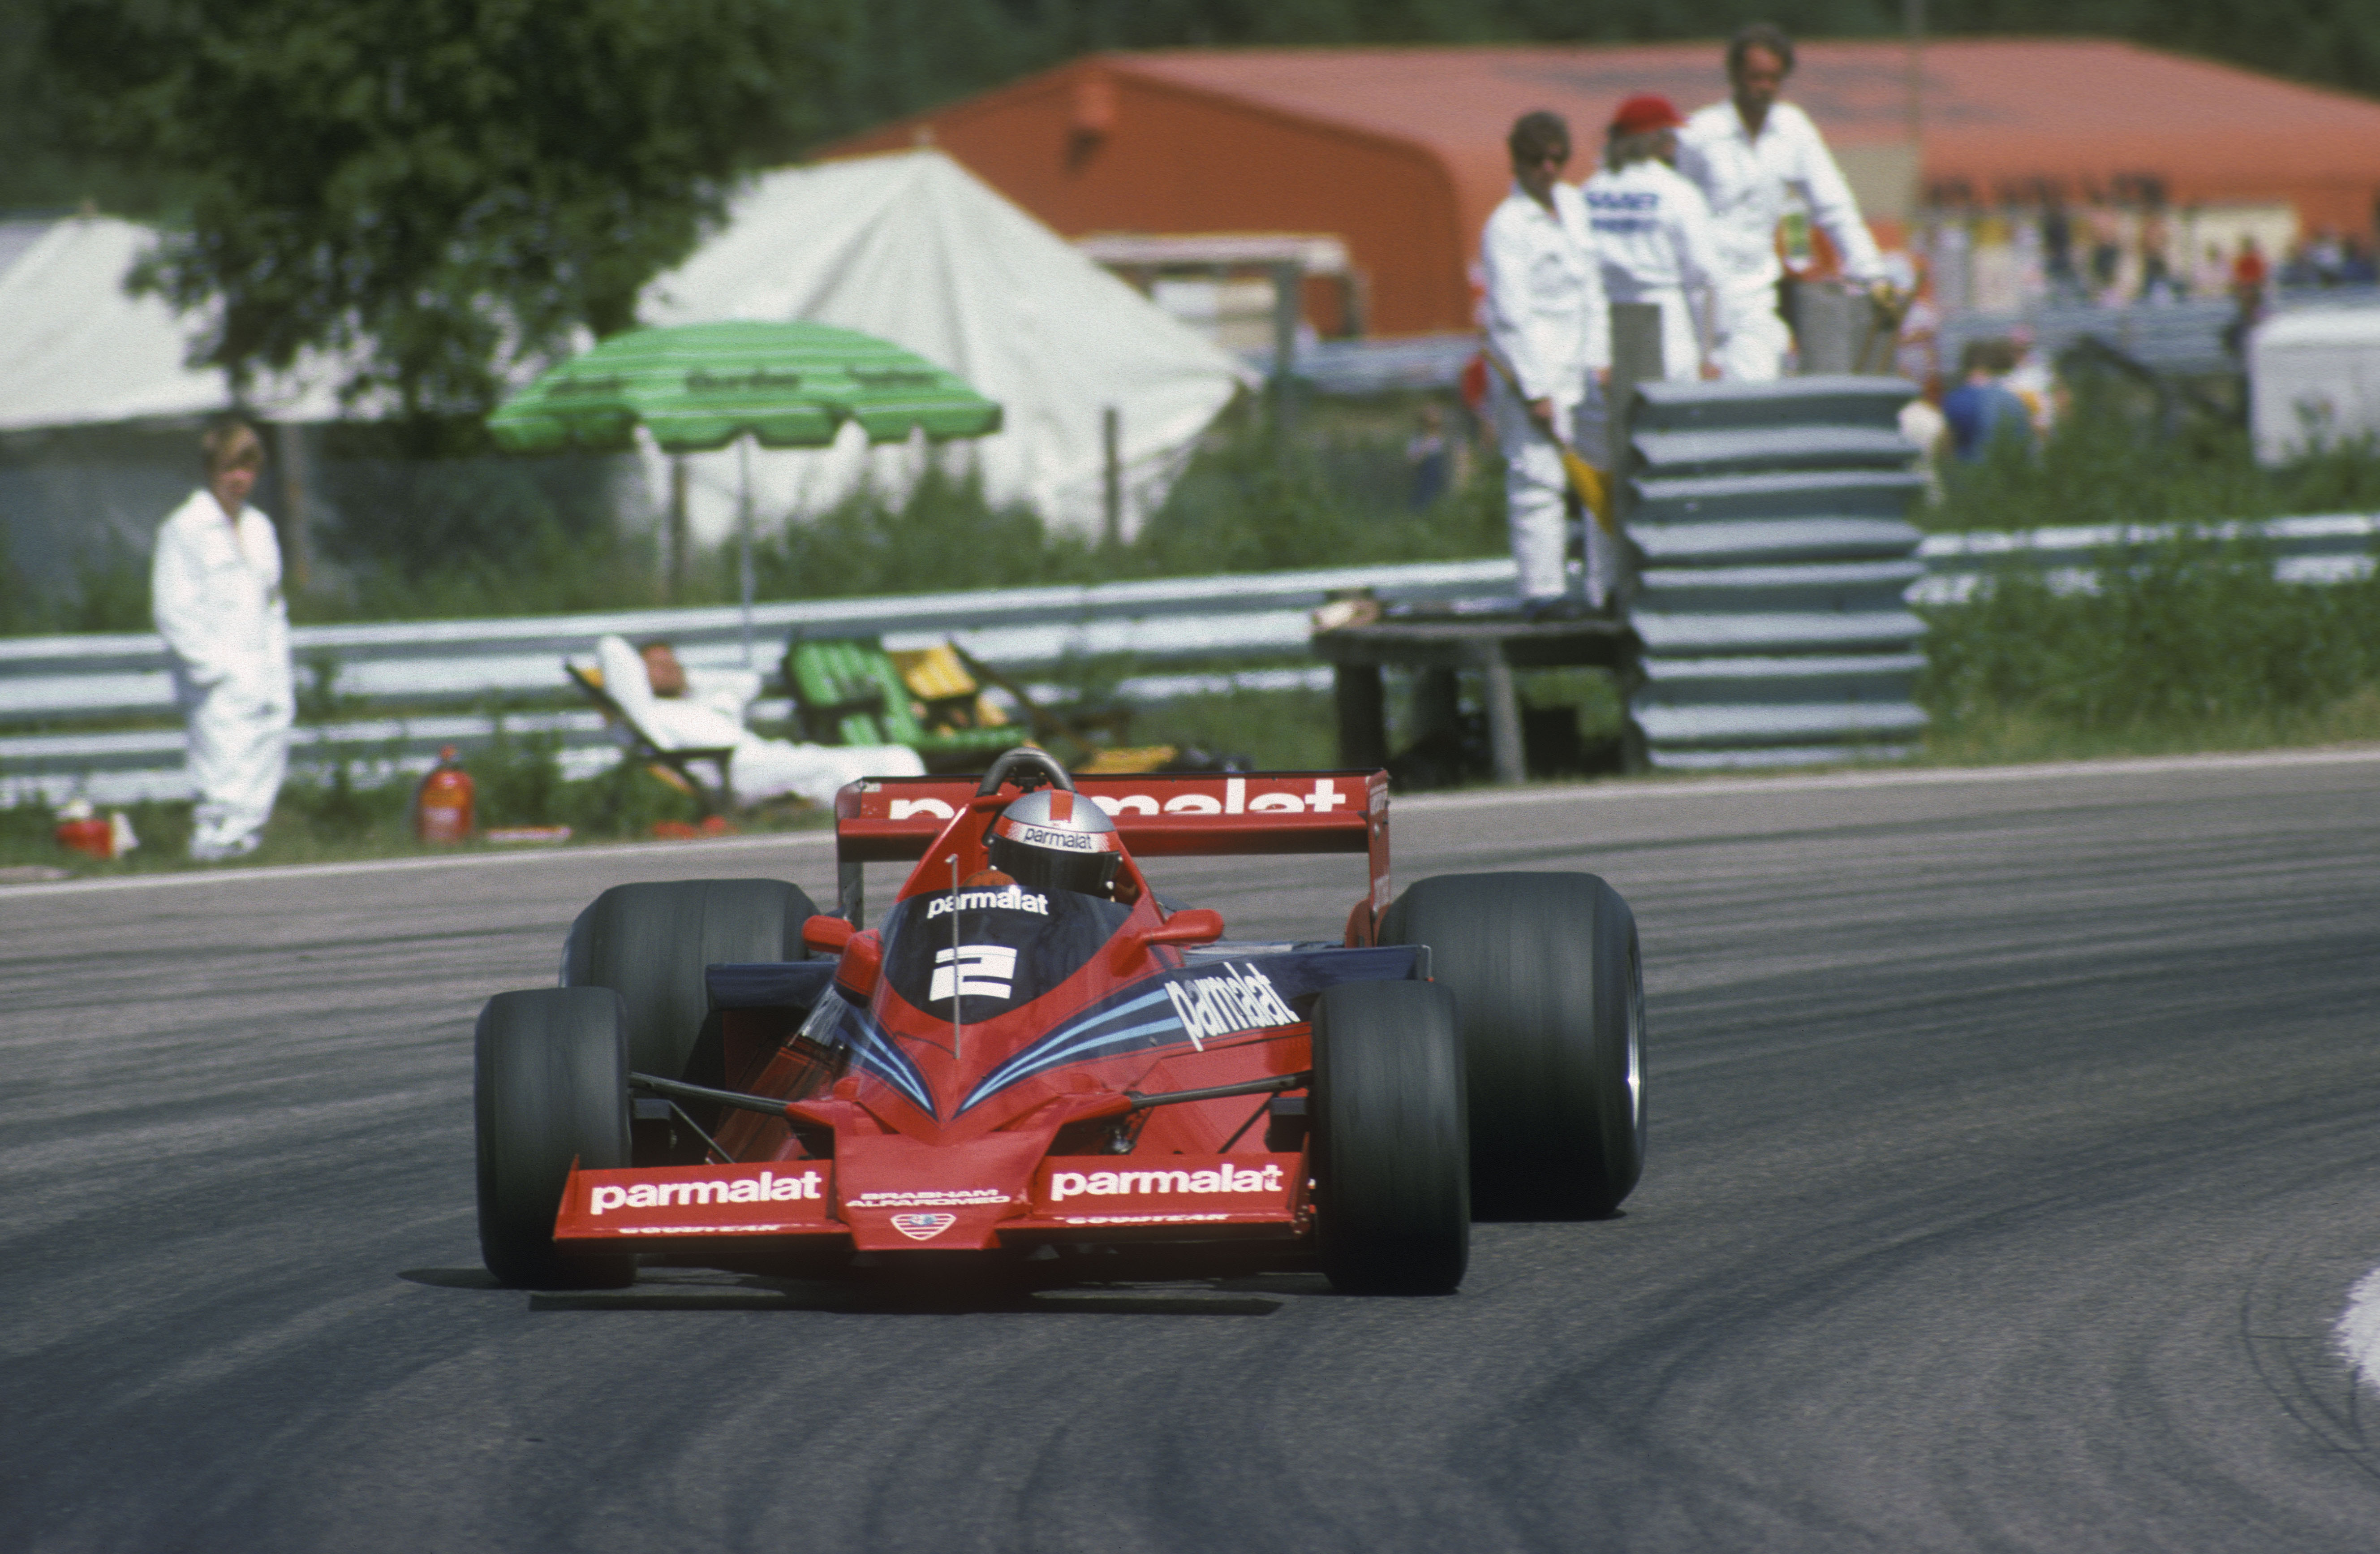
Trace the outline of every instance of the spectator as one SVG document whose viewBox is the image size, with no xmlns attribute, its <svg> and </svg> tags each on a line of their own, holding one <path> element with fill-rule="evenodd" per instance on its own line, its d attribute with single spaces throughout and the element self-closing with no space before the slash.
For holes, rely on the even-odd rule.
<svg viewBox="0 0 2380 1554">
<path fill-rule="evenodd" d="M 2168 258 L 2168 230 L 2163 215 L 2152 213 L 2142 221 L 2138 240 L 2140 276 L 2137 297 L 2141 302 L 2155 305 L 2179 301 L 2179 290 Z"/>
<path fill-rule="evenodd" d="M 2062 203 L 2053 195 L 2045 208 L 2039 224 L 2045 278 L 2052 301 L 2062 303 L 2077 300 L 2082 289 L 2074 263 L 2072 223 Z"/>
<path fill-rule="evenodd" d="M 2284 288 L 2310 288 L 2322 285 L 2322 277 L 2307 244 L 2301 241 L 2291 246 L 2274 279 L 2277 286 Z"/>
<path fill-rule="evenodd" d="M 1919 448 L 1919 471 L 1925 480 L 1925 495 L 1928 505 L 1939 505 L 1945 496 L 1939 471 L 1939 457 L 1948 424 L 1940 408 L 1944 389 L 1938 373 L 1927 377 L 1924 391 L 1902 407 L 1897 419 L 1901 434 Z"/>
<path fill-rule="evenodd" d="M 2094 298 L 2104 305 L 2113 305 L 2120 300 L 2119 282 L 2122 260 L 2121 230 L 2119 216 L 2102 202 L 2094 200 L 2089 214 L 2091 246 L 2089 257 L 2089 276 Z"/>
<path fill-rule="evenodd" d="M 2267 263 L 2253 234 L 2241 237 L 2230 272 L 2230 290 L 2243 316 L 2251 317 L 2261 312 L 2268 273 Z"/>
<path fill-rule="evenodd" d="M 1712 291 L 1719 275 L 1712 226 L 1702 193 L 1670 165 L 1679 153 L 1677 131 L 1685 122 L 1666 98 L 1645 93 L 1623 101 L 1608 128 L 1603 165 L 1580 189 L 1587 208 L 1605 294 L 1613 302 L 1648 302 L 1661 309 L 1664 376 L 1690 382 L 1720 375 L 1716 358 L 1722 350 Z"/>
<path fill-rule="evenodd" d="M 2018 355 L 2012 343 L 2004 339 L 1969 341 L 1961 357 L 1961 384 L 1945 396 L 1941 407 L 1955 458 L 1965 463 L 1983 461 L 1992 445 L 2004 439 L 2017 439 L 2029 447 L 2035 438 L 2027 406 L 2000 381 L 2016 364 Z"/>
<path fill-rule="evenodd" d="M 868 777 L 921 775 L 923 765 L 915 751 L 901 745 L 825 746 L 763 738 L 744 727 L 743 714 L 759 689 L 759 676 L 750 671 L 686 671 L 667 642 L 654 641 L 632 650 L 623 638 L 609 634 L 598 641 L 597 655 L 606 691 L 647 735 L 674 748 L 733 748 L 729 777 L 739 800 L 752 801 L 795 794 L 820 807 L 829 807 L 842 785 Z"/>
<path fill-rule="evenodd" d="M 1791 196 L 1797 196 L 1834 246 L 1848 279 L 1873 287 L 1882 281 L 1881 259 L 1852 193 L 1818 131 L 1801 109 L 1778 98 L 1794 66 L 1794 48 L 1786 32 L 1765 22 L 1740 28 L 1729 43 L 1726 56 L 1731 98 L 1694 112 L 1680 137 L 1678 169 L 1706 198 L 1713 225 L 1718 273 L 1718 366 L 1730 380 L 1763 381 L 1779 377 L 1792 338 L 1779 308 L 1782 272 L 1775 239 Z"/>
<path fill-rule="evenodd" d="M 2350 237 L 2344 239 L 2338 277 L 2338 284 L 2345 287 L 2371 287 L 2380 283 L 2380 269 L 2376 269 L 2370 239 L 2360 237 Z"/>
<path fill-rule="evenodd" d="M 211 426 L 200 438 L 205 483 L 165 519 L 157 535 L 152 574 L 153 620 L 166 645 L 176 694 L 188 724 L 188 773 L 196 801 L 189 855 L 201 863 L 238 857 L 256 850 L 285 773 L 294 691 L 280 554 L 272 522 L 247 502 L 263 466 L 263 447 L 253 427 L 236 418 Z"/>
<path fill-rule="evenodd" d="M 1450 487 L 1452 458 L 1450 443 L 1444 432 L 1443 412 L 1435 402 L 1426 402 L 1419 412 L 1419 428 L 1407 445 L 1405 457 L 1409 473 L 1408 507 L 1417 511 L 1432 506 Z"/>
<path fill-rule="evenodd" d="M 2212 300 L 2226 295 L 2230 283 L 2231 266 L 2224 260 L 2219 244 L 2209 243 L 2204 246 L 2202 256 L 2192 277 L 2191 295 L 2198 300 Z"/>
<path fill-rule="evenodd" d="M 1558 444 L 1578 447 L 1590 376 L 1609 370 L 1609 313 L 1585 207 L 1578 190 L 1560 179 L 1572 150 L 1567 123 L 1550 112 L 1523 115 L 1507 136 L 1514 180 L 1509 194 L 1489 216 L 1481 239 L 1488 353 L 1496 361 L 1490 410 L 1505 460 L 1508 520 L 1524 613 L 1532 619 L 1563 617 L 1606 603 L 1610 574 L 1598 574 L 1598 555 L 1590 539 L 1585 606 L 1570 591 L 1565 560 L 1571 490 Z M 1601 450 L 1579 449 L 1592 460 Z"/>
</svg>

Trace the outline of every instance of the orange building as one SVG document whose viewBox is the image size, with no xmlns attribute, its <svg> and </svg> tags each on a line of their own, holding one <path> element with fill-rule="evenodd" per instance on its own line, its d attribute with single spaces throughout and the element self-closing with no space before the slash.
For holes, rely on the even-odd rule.
<svg viewBox="0 0 2380 1554">
<path fill-rule="evenodd" d="M 1483 223 L 1510 184 L 1502 138 L 1519 113 L 1548 107 L 1570 118 L 1585 163 L 1617 102 L 1636 91 L 1662 92 L 1687 111 L 1725 94 L 1718 43 L 1615 47 L 1507 46 L 1160 51 L 1098 55 L 830 146 L 828 157 L 901 148 L 929 140 L 1062 234 L 1264 231 L 1336 234 L 1365 285 L 1364 331 L 1390 335 L 1466 329 L 1473 324 L 1468 270 Z M 2122 43 L 2088 40 L 1947 40 L 1925 46 L 1919 96 L 1923 186 L 1989 202 L 2053 188 L 2069 199 L 2155 187 L 2170 203 L 2289 202 L 2308 225 L 2366 230 L 2380 195 L 2380 104 Z M 1901 217 L 1912 202 L 1910 51 L 1895 41 L 1803 43 L 1789 92 L 1827 134 L 1873 218 Z"/>
</svg>

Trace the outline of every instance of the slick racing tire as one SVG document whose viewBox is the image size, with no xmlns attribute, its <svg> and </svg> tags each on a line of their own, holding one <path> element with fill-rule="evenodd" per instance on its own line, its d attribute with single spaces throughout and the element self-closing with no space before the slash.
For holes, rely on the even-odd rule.
<svg viewBox="0 0 2380 1554">
<path fill-rule="evenodd" d="M 570 987 L 498 994 L 483 1008 L 475 1035 L 475 1102 L 480 1239 L 487 1269 L 507 1285 L 533 1288 L 616 1288 L 633 1281 L 636 1265 L 628 1254 L 562 1255 L 552 1236 L 571 1169 L 617 1169 L 630 1164 L 625 1032 L 620 996 L 601 987 Z"/>
<path fill-rule="evenodd" d="M 1320 994 L 1313 1022 L 1312 1153 L 1321 1262 L 1334 1287 L 1352 1293 L 1451 1294 L 1462 1282 L 1467 1261 L 1470 1211 L 1463 1064 L 1453 999 L 1443 988 L 1415 982 L 1336 984 Z"/>
<path fill-rule="evenodd" d="M 723 1074 L 690 1075 L 687 1068 L 710 1007 L 704 975 L 707 965 L 803 960 L 802 926 L 818 911 L 800 887 L 771 879 L 716 879 L 621 885 L 607 890 L 577 916 L 565 945 L 561 979 L 563 985 L 604 987 L 617 991 L 625 1005 L 630 1071 L 722 1086 Z"/>
<path fill-rule="evenodd" d="M 1483 1218 L 1595 1218 L 1615 1211 L 1640 1179 L 1645 1150 L 1645 1022 L 1640 954 L 1632 912 L 1621 895 L 1597 875 L 1572 873 L 1439 875 L 1419 881 L 1403 893 L 1382 919 L 1381 942 L 1428 946 L 1432 979 L 1452 992 L 1459 1011 L 1468 1084 L 1473 1193 Z"/>
</svg>

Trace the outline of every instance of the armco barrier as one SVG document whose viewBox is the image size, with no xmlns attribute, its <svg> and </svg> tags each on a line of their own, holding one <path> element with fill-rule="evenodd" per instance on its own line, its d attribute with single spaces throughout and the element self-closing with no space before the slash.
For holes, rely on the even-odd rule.
<svg viewBox="0 0 2380 1554">
<path fill-rule="evenodd" d="M 1644 561 L 1631 618 L 1643 643 L 1642 679 L 1630 702 L 1654 766 L 1682 769 L 1793 765 L 1902 754 L 1925 720 L 1912 698 L 1924 626 L 1902 600 L 1925 569 L 1916 557 L 1920 535 L 1904 516 L 1924 483 L 1912 470 L 1917 450 L 1898 431 L 1897 413 L 1916 390 L 1897 377 L 1808 376 L 1765 384 L 1650 383 L 1640 387 L 1632 415 L 1631 532 Z"/>
<path fill-rule="evenodd" d="M 1973 532 L 1928 535 L 1919 549 L 1928 574 L 1910 593 L 1912 604 L 1945 605 L 1962 602 L 1989 578 L 2022 568 L 2040 572 L 2055 589 L 2087 593 L 2096 585 L 2092 562 L 2109 546 L 2155 543 L 2176 535 L 2174 527 L 2094 526 L 2044 529 L 2010 532 Z M 2226 540 L 2255 535 L 2274 557 L 2276 576 L 2286 581 L 2320 584 L 2349 581 L 2371 575 L 2380 537 L 2380 514 L 2333 514 L 2213 525 L 2203 532 Z"/>
<path fill-rule="evenodd" d="M 954 640 L 984 660 L 1024 674 L 1048 670 L 1073 655 L 1129 655 L 1143 666 L 1303 655 L 1312 610 L 1336 590 L 1366 586 L 1398 598 L 1446 600 L 1511 591 L 1512 563 L 1498 559 L 759 606 L 754 612 L 756 660 L 770 668 L 789 636 L 881 636 L 894 649 Z M 565 655 L 588 655 L 602 633 L 671 639 L 689 667 L 733 667 L 742 663 L 740 612 L 722 607 L 489 620 L 308 627 L 292 633 L 301 674 L 324 658 L 337 666 L 334 691 L 357 711 L 354 720 L 302 732 L 294 758 L 300 768 L 344 757 L 359 763 L 365 776 L 424 768 L 443 742 L 472 749 L 492 736 L 489 718 L 466 715 L 495 698 L 550 697 L 566 691 L 558 667 Z M 105 732 L 35 732 L 35 726 L 97 717 L 167 721 L 176 716 L 162 642 L 153 634 L 0 639 L 0 801 L 19 791 L 56 798 L 79 789 L 101 803 L 181 793 L 182 735 L 171 727 Z M 566 768 L 611 759 L 611 748 L 589 713 L 517 717 L 510 726 L 548 731 L 564 740 Z M 1119 689 L 1152 700 L 1222 687 L 1214 677 L 1148 674 Z M 1257 671 L 1233 679 L 1269 685 L 1281 671 Z M 1291 670 L 1304 683 L 1320 671 Z"/>
</svg>

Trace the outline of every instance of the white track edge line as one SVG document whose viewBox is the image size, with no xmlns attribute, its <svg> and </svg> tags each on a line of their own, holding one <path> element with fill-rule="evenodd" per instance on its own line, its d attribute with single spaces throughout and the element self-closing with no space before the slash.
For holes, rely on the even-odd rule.
<svg viewBox="0 0 2380 1554">
<path fill-rule="evenodd" d="M 2244 770 L 2380 763 L 2380 744 L 2278 752 L 2236 753 L 2039 763 L 1997 766 L 1895 769 L 1803 776 L 1693 777 L 1543 787 L 1407 797 L 1394 801 L 1393 809 L 1431 812 L 1536 804 L 1687 798 L 2084 777 L 2114 777 L 2179 772 Z M 0 899 L 152 887 L 170 887 L 295 878 L 327 878 L 431 869 L 484 866 L 778 847 L 814 847 L 833 841 L 832 829 L 676 841 L 603 844 L 589 847 L 269 866 L 0 886 Z"/>
</svg>

